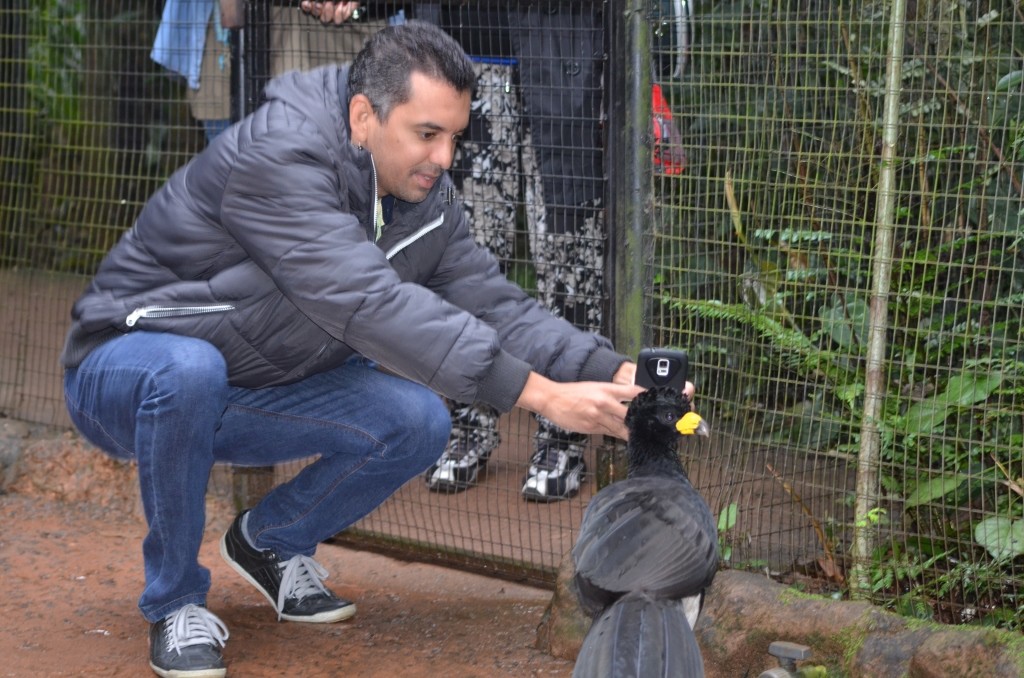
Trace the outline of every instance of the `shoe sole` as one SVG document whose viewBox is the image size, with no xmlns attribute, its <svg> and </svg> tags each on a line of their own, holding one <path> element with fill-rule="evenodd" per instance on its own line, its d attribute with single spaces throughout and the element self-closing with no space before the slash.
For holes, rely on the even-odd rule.
<svg viewBox="0 0 1024 678">
<path fill-rule="evenodd" d="M 343 621 L 352 618 L 356 613 L 357 609 L 355 603 L 351 603 L 336 610 L 327 611 L 312 615 L 300 616 L 278 613 L 281 620 L 310 623 L 331 623 Z M 220 553 L 222 557 L 229 566 L 247 581 L 268 600 L 274 610 L 277 611 L 277 601 L 247 572 L 231 558 L 227 550 L 226 532 L 220 542 Z M 186 674 L 191 678 L 191 674 Z"/>
<path fill-rule="evenodd" d="M 455 494 L 469 489 L 474 486 L 477 482 L 467 482 L 463 483 L 443 481 L 439 481 L 432 483 L 427 482 L 427 487 L 429 491 L 444 494 Z"/>
<path fill-rule="evenodd" d="M 153 671 L 162 678 L 224 678 L 226 675 L 226 668 L 212 669 L 188 670 L 170 670 L 159 668 L 150 661 L 150 666 Z"/>
<path fill-rule="evenodd" d="M 572 491 L 564 495 L 544 495 L 531 490 L 523 490 L 521 493 L 524 500 L 539 503 L 551 503 L 571 499 L 576 496 L 580 491 L 576 490 Z"/>
</svg>

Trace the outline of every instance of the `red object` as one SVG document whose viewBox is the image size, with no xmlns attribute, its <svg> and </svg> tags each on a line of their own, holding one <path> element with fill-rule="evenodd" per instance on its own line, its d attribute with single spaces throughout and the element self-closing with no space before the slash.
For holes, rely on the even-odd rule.
<svg viewBox="0 0 1024 678">
<path fill-rule="evenodd" d="M 653 84 L 652 89 L 652 111 L 654 143 L 653 148 L 653 157 L 656 168 L 660 169 L 665 174 L 678 175 L 686 168 L 686 156 L 681 144 L 681 136 L 673 120 L 671 111 L 665 99 L 660 84 Z"/>
</svg>

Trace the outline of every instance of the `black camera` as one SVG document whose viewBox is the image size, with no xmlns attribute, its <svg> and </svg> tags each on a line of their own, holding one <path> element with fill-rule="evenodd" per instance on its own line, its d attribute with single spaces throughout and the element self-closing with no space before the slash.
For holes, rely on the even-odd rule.
<svg viewBox="0 0 1024 678">
<path fill-rule="evenodd" d="M 668 386 L 683 392 L 688 376 L 688 357 L 685 351 L 661 348 L 643 348 L 638 355 L 635 383 L 640 386 L 647 388 Z"/>
</svg>

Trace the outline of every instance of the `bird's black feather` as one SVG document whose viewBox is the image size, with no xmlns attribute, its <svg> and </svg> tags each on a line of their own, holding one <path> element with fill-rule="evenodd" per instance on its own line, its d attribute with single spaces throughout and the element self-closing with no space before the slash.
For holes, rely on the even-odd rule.
<svg viewBox="0 0 1024 678">
<path fill-rule="evenodd" d="M 582 646 L 574 671 L 574 676 L 586 677 L 611 676 L 618 678 L 684 678 L 703 675 L 703 664 L 699 646 L 679 603 L 672 600 L 654 598 L 643 593 L 629 593 L 596 619 Z"/>
<path fill-rule="evenodd" d="M 594 678 L 601 676 L 703 676 L 702 663 L 693 632 L 678 601 L 695 596 L 700 600 L 717 570 L 718 556 L 715 524 L 708 505 L 691 484 L 679 459 L 677 421 L 691 408 L 688 399 L 673 388 L 643 391 L 629 406 L 626 421 L 631 435 L 627 447 L 628 477 L 604 488 L 589 501 L 572 554 L 576 570 L 574 583 L 582 609 L 597 618 L 578 658 L 576 675 Z M 656 647 L 661 633 L 670 633 L 674 652 L 669 673 L 625 671 L 621 657 Z M 637 626 L 639 620 L 661 620 Z M 591 639 L 596 632 L 603 640 Z"/>
</svg>

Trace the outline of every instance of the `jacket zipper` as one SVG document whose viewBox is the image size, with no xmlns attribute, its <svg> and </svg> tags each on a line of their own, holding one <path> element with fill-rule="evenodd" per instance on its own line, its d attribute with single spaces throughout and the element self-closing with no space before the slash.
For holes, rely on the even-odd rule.
<svg viewBox="0 0 1024 678">
<path fill-rule="evenodd" d="M 384 254 L 389 261 L 402 250 L 442 225 L 444 220 L 443 214 L 433 221 L 425 225 L 417 231 L 398 242 Z"/>
<path fill-rule="evenodd" d="M 159 318 L 196 315 L 230 311 L 235 309 L 234 305 L 226 304 L 211 304 L 213 305 L 168 307 L 150 306 L 140 307 L 131 312 L 127 317 L 125 323 L 129 327 L 133 327 L 140 318 Z"/>
<path fill-rule="evenodd" d="M 381 206 L 380 198 L 377 195 L 377 177 L 375 165 L 372 154 L 370 156 L 372 176 L 372 190 L 371 194 L 373 203 L 371 218 L 374 232 L 374 242 L 376 243 L 380 238 L 382 234 L 382 228 L 380 220 L 382 216 L 378 217 L 378 210 Z"/>
</svg>

